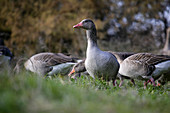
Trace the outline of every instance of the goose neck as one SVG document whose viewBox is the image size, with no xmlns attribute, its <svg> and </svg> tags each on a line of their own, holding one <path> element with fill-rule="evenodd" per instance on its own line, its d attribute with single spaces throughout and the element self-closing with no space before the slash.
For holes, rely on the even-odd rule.
<svg viewBox="0 0 170 113">
<path fill-rule="evenodd" d="M 93 46 L 97 46 L 97 38 L 96 29 L 94 28 L 95 29 L 87 30 L 86 31 L 87 38 L 88 42 L 88 45 Z"/>
</svg>

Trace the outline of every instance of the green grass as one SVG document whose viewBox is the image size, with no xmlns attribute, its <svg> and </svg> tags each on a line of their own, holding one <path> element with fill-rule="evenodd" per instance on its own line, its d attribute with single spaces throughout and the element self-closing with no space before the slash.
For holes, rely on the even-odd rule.
<svg viewBox="0 0 170 113">
<path fill-rule="evenodd" d="M 142 82 L 138 81 L 135 87 L 129 82 L 127 80 L 121 88 L 117 87 L 113 87 L 111 83 L 107 85 L 104 81 L 96 80 L 83 76 L 77 80 L 71 80 L 66 77 L 58 77 L 51 79 L 45 79 L 36 75 L 26 72 L 24 72 L 14 76 L 13 74 L 1 73 L 0 76 L 0 113 L 61 113 L 137 113 L 168 113 L 170 109 L 170 87 L 167 85 L 160 87 L 152 87 L 150 84 L 145 90 L 143 87 Z"/>
</svg>

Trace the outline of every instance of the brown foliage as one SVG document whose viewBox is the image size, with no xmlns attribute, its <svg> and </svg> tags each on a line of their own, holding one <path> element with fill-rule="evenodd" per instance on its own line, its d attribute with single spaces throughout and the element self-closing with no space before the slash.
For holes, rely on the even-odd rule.
<svg viewBox="0 0 170 113">
<path fill-rule="evenodd" d="M 107 7 L 103 0 L 98 0 L 97 2 L 94 0 L 37 0 L 28 0 L 24 1 L 16 0 L 1 0 L 0 2 L 1 6 L 0 10 L 0 20 L 4 22 L 0 25 L 0 30 L 3 31 L 8 30 L 12 32 L 11 37 L 6 43 L 9 48 L 13 51 L 15 55 L 19 55 L 23 54 L 29 56 L 38 52 L 46 51 L 59 52 L 70 52 L 77 53 L 82 50 L 77 46 L 79 46 L 79 42 L 74 31 L 72 30 L 72 26 L 81 20 L 88 17 L 93 18 L 102 18 L 103 13 L 107 13 Z M 102 3 L 104 5 L 99 5 Z"/>
<path fill-rule="evenodd" d="M 148 16 L 147 18 L 155 18 L 160 19 L 158 12 L 161 12 L 163 9 L 161 4 L 163 0 L 158 1 L 152 0 L 147 1 L 135 0 L 121 0 L 125 3 L 121 8 L 117 6 L 116 2 L 122 1 L 120 0 L 57 0 L 23 0 L 25 1 L 17 0 L 0 0 L 0 32 L 11 32 L 11 38 L 8 38 L 5 42 L 8 47 L 13 51 L 16 56 L 22 56 L 20 55 L 30 56 L 36 53 L 45 51 L 56 52 L 68 52 L 77 55 L 83 55 L 86 53 L 84 51 L 86 47 L 86 40 L 84 31 L 77 30 L 73 31 L 72 26 L 80 21 L 85 18 L 89 18 L 93 19 L 96 25 L 98 31 L 99 45 L 103 50 L 128 51 L 138 52 L 144 51 L 148 51 L 156 49 L 156 43 L 152 40 L 158 40 L 157 38 L 155 39 L 151 34 L 151 29 L 145 32 L 138 32 L 134 31 L 129 34 L 126 29 L 132 24 L 135 14 L 141 13 Z M 112 27 L 109 23 L 111 19 L 115 19 L 121 24 L 121 28 L 114 28 L 117 32 L 117 36 L 111 36 L 111 37 L 107 35 L 107 28 Z M 122 21 L 124 17 L 127 18 L 127 24 Z M 153 6 L 150 8 L 147 6 L 149 5 Z"/>
</svg>

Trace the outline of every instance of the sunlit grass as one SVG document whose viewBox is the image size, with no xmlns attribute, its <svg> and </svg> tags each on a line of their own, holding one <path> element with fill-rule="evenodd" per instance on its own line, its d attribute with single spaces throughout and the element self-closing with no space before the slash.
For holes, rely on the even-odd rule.
<svg viewBox="0 0 170 113">
<path fill-rule="evenodd" d="M 39 112 L 44 113 L 48 112 L 67 113 L 137 113 L 135 112 L 144 113 L 168 113 L 169 111 L 170 101 L 169 86 L 167 85 L 160 87 L 154 87 L 150 85 L 145 90 L 141 81 L 137 81 L 137 85 L 133 86 L 129 81 L 125 81 L 125 82 L 122 88 L 117 87 L 113 87 L 111 83 L 107 85 L 105 81 L 100 81 L 99 79 L 93 80 L 92 78 L 85 76 L 80 77 L 76 80 L 69 79 L 68 77 L 56 77 L 52 79 L 46 79 L 42 77 L 38 77 L 38 76 L 28 72 L 23 72 L 15 76 L 8 73 L 0 73 L 0 113 L 27 113 L 25 112 L 32 113 L 37 113 Z"/>
</svg>

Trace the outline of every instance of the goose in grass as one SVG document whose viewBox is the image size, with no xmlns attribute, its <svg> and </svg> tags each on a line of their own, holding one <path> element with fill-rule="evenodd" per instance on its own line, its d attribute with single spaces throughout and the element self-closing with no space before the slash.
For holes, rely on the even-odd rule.
<svg viewBox="0 0 170 113">
<path fill-rule="evenodd" d="M 115 56 L 112 54 L 108 52 L 100 50 L 97 44 L 97 34 L 95 25 L 93 21 L 89 19 L 85 19 L 78 23 L 78 24 L 73 26 L 73 28 L 81 28 L 86 30 L 87 44 L 88 42 L 86 53 L 85 67 L 87 71 L 90 75 L 91 77 L 95 78 L 95 76 L 98 76 L 99 78 L 104 77 L 102 78 L 108 81 L 109 80 L 115 81 L 118 72 L 119 66 L 119 64 Z M 114 86 L 114 81 L 113 84 Z"/>
<path fill-rule="evenodd" d="M 82 72 L 83 74 L 88 75 L 88 72 L 86 71 L 85 64 L 85 59 L 81 60 L 83 61 L 77 63 L 77 64 L 74 65 L 72 69 L 68 75 L 70 77 L 76 79 L 77 76 L 80 77 Z M 74 72 L 75 74 L 75 75 L 71 77 L 71 76 Z"/>
<path fill-rule="evenodd" d="M 68 76 L 70 76 L 74 73 L 77 73 L 73 76 L 72 77 L 72 78 L 76 78 L 76 76 L 80 76 L 80 73 L 85 72 L 83 73 L 88 74 L 86 72 L 85 63 L 84 65 L 85 61 L 85 58 L 84 60 L 74 65 L 71 72 L 70 72 Z M 116 58 L 119 63 L 119 64 L 125 59 L 130 56 L 134 54 L 133 52 L 117 52 L 107 51 L 113 54 Z M 118 76 L 121 81 L 120 85 L 118 86 L 121 86 L 123 82 L 123 79 L 129 79 L 131 78 L 127 77 L 123 78 L 125 77 L 120 75 Z M 131 79 L 132 83 L 135 85 L 135 83 L 133 79 Z"/>
<path fill-rule="evenodd" d="M 24 64 L 25 68 L 30 71 L 38 74 L 39 75 L 44 75 L 51 76 L 56 74 L 56 75 L 58 74 L 67 75 L 70 71 L 71 70 L 73 65 L 76 64 L 77 60 L 77 59 L 66 55 L 61 53 L 54 53 L 44 52 L 46 53 L 42 53 L 36 54 L 29 58 Z"/>
<path fill-rule="evenodd" d="M 162 55 L 156 55 L 149 53 L 137 53 L 139 54 L 135 54 L 128 57 L 120 64 L 119 74 L 122 76 L 128 77 L 132 79 L 146 80 L 144 81 L 150 80 L 155 87 L 155 80 L 159 78 L 162 74 L 167 73 L 170 69 L 170 57 L 169 57 Z M 146 88 L 147 82 L 144 83 L 144 88 Z"/>
<path fill-rule="evenodd" d="M 2 67 L 9 66 L 11 61 L 13 57 L 13 55 L 11 51 L 10 52 L 9 48 L 6 47 L 4 43 L 4 40 L 2 39 L 0 39 L 0 67 Z"/>
</svg>

